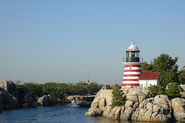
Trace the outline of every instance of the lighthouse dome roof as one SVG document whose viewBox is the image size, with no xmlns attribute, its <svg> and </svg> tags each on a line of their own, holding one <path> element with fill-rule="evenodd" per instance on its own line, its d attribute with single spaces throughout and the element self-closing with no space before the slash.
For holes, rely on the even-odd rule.
<svg viewBox="0 0 185 123">
<path fill-rule="evenodd" d="M 126 51 L 129 52 L 129 51 L 133 51 L 140 52 L 140 51 L 137 46 L 134 45 L 134 42 L 131 42 L 131 44 Z"/>
</svg>

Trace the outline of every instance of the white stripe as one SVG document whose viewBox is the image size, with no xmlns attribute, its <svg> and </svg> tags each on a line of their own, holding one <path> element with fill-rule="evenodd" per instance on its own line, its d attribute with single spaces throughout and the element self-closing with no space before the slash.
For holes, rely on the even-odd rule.
<svg viewBox="0 0 185 123">
<path fill-rule="evenodd" d="M 139 82 L 137 81 L 123 81 L 122 84 L 139 84 Z"/>
<path fill-rule="evenodd" d="M 141 67 L 125 67 L 125 70 L 141 70 Z"/>
<path fill-rule="evenodd" d="M 138 79 L 140 77 L 136 76 L 133 76 L 129 77 L 123 77 L 123 79 Z"/>
<path fill-rule="evenodd" d="M 140 75 L 142 73 L 140 72 L 124 72 L 124 75 L 133 74 Z"/>
</svg>

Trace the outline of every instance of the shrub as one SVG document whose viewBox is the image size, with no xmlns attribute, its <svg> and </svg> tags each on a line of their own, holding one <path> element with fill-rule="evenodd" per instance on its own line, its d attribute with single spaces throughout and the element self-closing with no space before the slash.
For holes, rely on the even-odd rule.
<svg viewBox="0 0 185 123">
<path fill-rule="evenodd" d="M 173 83 L 169 83 L 167 86 L 166 93 L 170 99 L 177 97 L 178 97 L 181 95 L 179 94 L 180 92 L 178 83 L 172 82 Z"/>
<path fill-rule="evenodd" d="M 35 97 L 39 97 L 42 96 L 42 89 L 41 85 L 36 83 L 30 83 L 32 82 L 28 83 L 25 83 L 24 86 L 28 91 L 31 96 L 35 98 Z"/>
<path fill-rule="evenodd" d="M 125 105 L 126 99 L 122 97 L 122 91 L 118 88 L 114 88 L 112 92 L 113 99 L 112 100 L 112 105 L 113 107 L 117 106 L 121 106 Z"/>
<path fill-rule="evenodd" d="M 149 86 L 148 89 L 151 93 L 153 97 L 154 96 L 162 94 L 165 94 L 165 88 L 161 86 L 151 85 L 153 86 Z"/>
</svg>

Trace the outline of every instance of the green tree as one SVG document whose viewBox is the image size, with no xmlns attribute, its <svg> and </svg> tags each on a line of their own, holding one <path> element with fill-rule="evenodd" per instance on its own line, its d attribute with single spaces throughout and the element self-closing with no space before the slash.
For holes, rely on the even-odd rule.
<svg viewBox="0 0 185 123">
<path fill-rule="evenodd" d="M 141 71 L 143 72 L 147 72 L 152 71 L 152 67 L 151 64 L 146 63 L 148 62 L 144 62 L 141 66 Z"/>
<path fill-rule="evenodd" d="M 167 86 L 166 93 L 170 99 L 177 97 L 178 97 L 181 95 L 179 94 L 180 92 L 178 83 L 174 82 L 171 83 L 170 82 Z"/>
<path fill-rule="evenodd" d="M 24 86 L 26 89 L 26 91 L 27 89 L 29 93 L 33 98 L 34 96 L 34 98 L 38 96 L 38 97 L 42 96 L 42 86 L 41 88 L 42 85 L 37 83 L 33 83 L 32 82 L 28 83 L 25 83 Z"/>
<path fill-rule="evenodd" d="M 177 62 L 178 58 L 176 56 L 174 59 L 167 54 L 161 54 L 160 56 L 153 60 L 152 64 L 151 64 L 153 71 L 158 72 L 160 72 L 160 81 L 161 85 L 165 87 L 167 84 L 174 81 L 177 82 L 178 80 L 177 75 L 178 77 L 177 70 L 178 72 L 178 67 Z"/>
<path fill-rule="evenodd" d="M 181 71 L 179 71 L 178 79 L 180 83 L 185 84 L 185 65 Z"/>
<path fill-rule="evenodd" d="M 151 85 L 153 86 L 149 86 L 148 89 L 151 93 L 153 97 L 154 96 L 162 94 L 165 94 L 165 88 L 161 86 Z"/>
<path fill-rule="evenodd" d="M 112 100 L 112 105 L 113 107 L 117 106 L 121 106 L 125 105 L 126 99 L 122 97 L 122 91 L 118 88 L 114 88 L 112 92 L 113 99 Z"/>
</svg>

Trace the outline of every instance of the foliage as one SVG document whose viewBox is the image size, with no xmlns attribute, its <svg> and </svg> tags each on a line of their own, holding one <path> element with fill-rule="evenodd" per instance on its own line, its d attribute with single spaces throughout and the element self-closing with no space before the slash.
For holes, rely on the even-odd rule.
<svg viewBox="0 0 185 123">
<path fill-rule="evenodd" d="M 146 63 L 148 62 L 144 62 L 141 66 L 142 73 L 143 72 L 147 72 L 152 71 L 152 67 L 151 64 Z"/>
<path fill-rule="evenodd" d="M 174 81 L 177 82 L 178 82 L 178 67 L 177 63 L 178 59 L 176 56 L 174 59 L 170 56 L 167 54 L 161 54 L 160 56 L 154 59 L 151 63 L 152 64 L 149 64 L 146 62 L 145 61 L 141 67 L 143 73 L 144 72 L 151 71 L 156 72 L 160 72 L 160 84 L 164 87 L 169 83 Z"/>
<path fill-rule="evenodd" d="M 151 63 L 153 70 L 153 71 L 160 72 L 160 81 L 161 85 L 165 87 L 168 83 L 175 81 L 177 81 L 177 75 L 178 67 L 177 62 L 178 58 L 176 56 L 174 59 L 167 54 L 161 54 L 160 56 L 153 60 L 152 65 Z"/>
<path fill-rule="evenodd" d="M 112 100 L 112 105 L 113 107 L 117 106 L 121 106 L 125 105 L 126 99 L 122 97 L 122 91 L 118 88 L 114 88 L 112 92 L 113 99 Z"/>
<path fill-rule="evenodd" d="M 42 89 L 41 84 L 35 83 L 30 83 L 32 82 L 28 83 L 25 83 L 23 86 L 27 89 L 29 94 L 33 97 L 38 97 L 42 95 Z"/>
<path fill-rule="evenodd" d="M 177 97 L 178 97 L 181 95 L 179 94 L 180 92 L 178 83 L 172 82 L 173 83 L 169 83 L 166 90 L 166 93 L 170 99 Z"/>
<path fill-rule="evenodd" d="M 65 84 L 67 83 L 61 83 L 49 82 L 42 84 L 35 83 L 29 82 L 31 83 L 25 83 L 22 85 L 18 85 L 18 88 L 21 93 L 22 91 L 22 94 L 27 93 L 28 93 L 33 97 L 39 97 L 43 95 L 47 95 L 49 94 L 56 98 L 58 98 L 62 99 L 69 95 L 82 95 L 95 94 L 101 89 L 102 85 L 98 84 L 94 82 L 94 83 L 87 84 L 84 82 L 75 83 L 71 83 Z M 22 98 L 22 95 L 21 96 Z"/>
<path fill-rule="evenodd" d="M 184 68 L 180 71 L 179 72 L 178 79 L 180 83 L 185 84 L 185 67 L 182 67 Z"/>
<path fill-rule="evenodd" d="M 151 93 L 153 97 L 154 96 L 162 94 L 165 94 L 165 88 L 161 86 L 151 85 L 153 86 L 149 86 L 148 89 Z"/>
<path fill-rule="evenodd" d="M 27 88 L 23 85 L 17 85 L 18 93 L 18 100 L 20 103 L 21 104 L 22 104 L 22 100 L 24 97 L 27 92 L 28 94 L 28 92 Z"/>
</svg>

